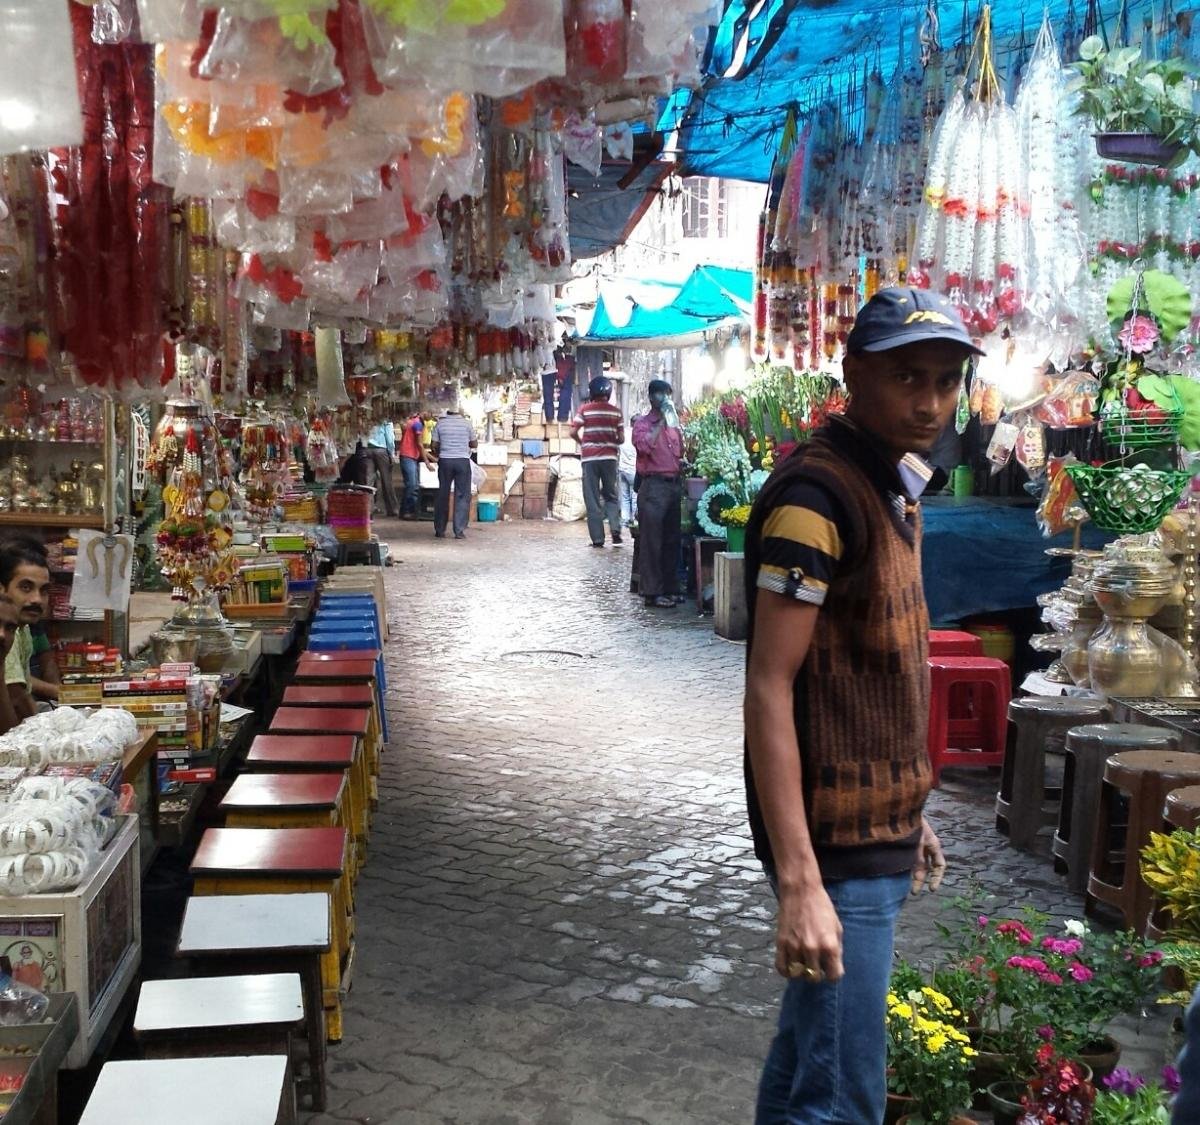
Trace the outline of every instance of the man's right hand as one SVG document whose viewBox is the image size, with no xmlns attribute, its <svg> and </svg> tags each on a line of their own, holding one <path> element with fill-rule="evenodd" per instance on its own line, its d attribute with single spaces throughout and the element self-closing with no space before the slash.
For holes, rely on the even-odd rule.
<svg viewBox="0 0 1200 1125">
<path fill-rule="evenodd" d="M 775 965 L 778 972 L 789 979 L 838 980 L 843 976 L 842 949 L 842 925 L 827 892 L 820 884 L 800 889 L 786 889 L 781 887 L 777 924 Z"/>
</svg>

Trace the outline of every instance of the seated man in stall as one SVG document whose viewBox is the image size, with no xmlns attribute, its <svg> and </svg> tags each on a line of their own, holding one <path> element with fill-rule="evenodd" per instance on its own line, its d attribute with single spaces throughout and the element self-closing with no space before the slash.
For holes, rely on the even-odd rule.
<svg viewBox="0 0 1200 1125">
<path fill-rule="evenodd" d="M 58 671 L 41 624 L 48 615 L 51 583 L 46 554 L 41 544 L 26 537 L 13 537 L 0 544 L 0 591 L 16 605 L 20 626 L 5 665 L 5 681 L 9 686 L 23 681 L 32 697 L 46 701 L 57 700 L 59 692 Z M 50 678 L 44 678 L 47 670 L 46 661 L 50 661 Z M 35 640 L 34 630 L 40 634 Z"/>
<path fill-rule="evenodd" d="M 24 718 L 34 714 L 35 706 L 25 684 L 22 680 L 20 683 L 6 684 L 0 694 L 0 734 L 5 734 L 16 726 Z M 0 594 L 0 659 L 6 660 L 13 647 L 20 625 L 18 612 L 15 603 L 6 595 Z"/>
</svg>

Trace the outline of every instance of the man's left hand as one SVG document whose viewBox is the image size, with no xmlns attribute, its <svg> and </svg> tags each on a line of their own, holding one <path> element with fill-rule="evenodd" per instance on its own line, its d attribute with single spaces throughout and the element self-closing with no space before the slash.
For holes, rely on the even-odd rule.
<svg viewBox="0 0 1200 1125">
<path fill-rule="evenodd" d="M 913 868 L 911 894 L 918 895 L 928 880 L 928 889 L 932 892 L 938 889 L 944 876 L 947 865 L 941 842 L 926 818 L 922 817 L 921 834 L 916 863 Z"/>
</svg>

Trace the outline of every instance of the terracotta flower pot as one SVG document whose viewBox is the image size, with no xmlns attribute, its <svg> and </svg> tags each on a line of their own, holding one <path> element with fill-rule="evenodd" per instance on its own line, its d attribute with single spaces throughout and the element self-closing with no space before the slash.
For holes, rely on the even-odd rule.
<svg viewBox="0 0 1200 1125">
<path fill-rule="evenodd" d="M 993 1083 L 1011 1079 L 1012 1073 L 1009 1054 L 1003 1052 L 989 1049 L 987 1040 L 978 1028 L 968 1028 L 967 1032 L 976 1051 L 971 1076 L 972 1087 L 975 1092 L 972 1103 L 972 1109 L 987 1110 L 990 1106 L 986 1089 Z"/>
<path fill-rule="evenodd" d="M 1159 166 L 1169 165 L 1182 148 L 1182 144 L 1165 142 L 1153 134 L 1112 132 L 1095 134 L 1097 152 L 1100 157 L 1123 162 Z"/>
<path fill-rule="evenodd" d="M 883 1125 L 896 1125 L 904 1117 L 912 1113 L 915 1107 L 915 1100 L 912 1096 L 888 1091 L 887 1096 Z"/>
</svg>

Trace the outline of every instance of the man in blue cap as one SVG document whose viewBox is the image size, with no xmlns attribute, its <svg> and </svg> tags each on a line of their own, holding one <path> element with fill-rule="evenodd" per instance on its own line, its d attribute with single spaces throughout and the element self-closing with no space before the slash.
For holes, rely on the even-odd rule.
<svg viewBox="0 0 1200 1125">
<path fill-rule="evenodd" d="M 978 351 L 947 299 L 924 290 L 892 288 L 878 292 L 858 313 L 843 364 L 849 406 L 777 469 L 756 500 L 746 537 L 746 582 L 750 619 L 745 700 L 747 799 L 755 850 L 778 897 L 775 967 L 787 980 L 779 1024 L 761 1079 L 755 1125 L 878 1124 L 885 1109 L 886 1003 L 896 917 L 907 893 L 940 883 L 945 864 L 940 843 L 921 813 L 931 782 L 926 746 L 928 714 L 928 619 L 921 582 L 919 497 L 932 472 L 924 460 L 954 412 L 967 361 Z"/>
</svg>

